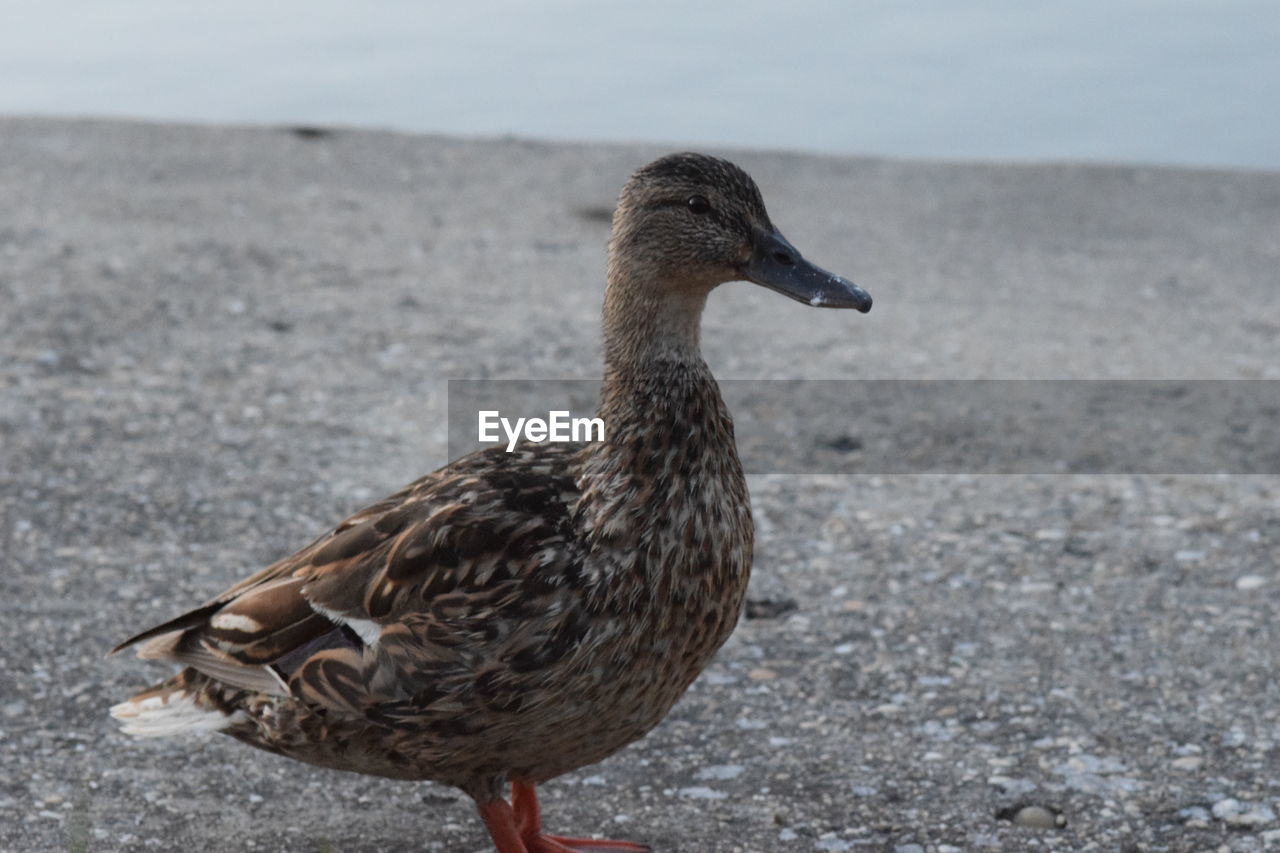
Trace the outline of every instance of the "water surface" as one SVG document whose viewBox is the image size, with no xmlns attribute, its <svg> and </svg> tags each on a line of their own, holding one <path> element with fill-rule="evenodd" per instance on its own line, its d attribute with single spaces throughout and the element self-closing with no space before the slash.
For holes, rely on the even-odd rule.
<svg viewBox="0 0 1280 853">
<path fill-rule="evenodd" d="M 1280 9 L 1262 0 L 1095 0 L 1043 5 L 1000 0 L 832 3 L 828 0 L 608 3 L 579 0 L 478 0 L 462 3 L 225 0 L 214 5 L 147 0 L 32 3 L 0 3 L 0 112 L 119 116 L 208 122 L 346 124 L 462 134 L 513 134 L 554 139 L 629 140 L 938 158 L 1103 160 L 1280 169 Z"/>
</svg>

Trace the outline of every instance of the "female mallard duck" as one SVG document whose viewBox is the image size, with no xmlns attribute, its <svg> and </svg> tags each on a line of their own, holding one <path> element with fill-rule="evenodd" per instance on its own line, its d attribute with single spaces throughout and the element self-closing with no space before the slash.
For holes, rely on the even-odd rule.
<svg viewBox="0 0 1280 853">
<path fill-rule="evenodd" d="M 689 153 L 666 156 L 635 172 L 622 191 L 613 221 L 603 322 L 604 380 L 599 415 L 606 424 L 606 440 L 581 446 L 524 443 L 513 454 L 494 447 L 468 455 L 341 522 L 333 531 L 186 614 L 136 635 L 115 650 L 143 641 L 139 656 L 177 661 L 185 670 L 111 709 L 131 735 L 162 735 L 217 730 L 264 749 L 318 765 L 389 777 L 452 784 L 473 797 L 499 853 L 563 853 L 590 849 L 647 850 L 641 845 L 544 835 L 534 785 L 608 756 L 655 727 L 709 661 L 737 624 L 752 561 L 753 524 L 729 415 L 699 350 L 699 321 L 709 292 L 721 283 L 744 278 L 811 305 L 869 310 L 872 298 L 862 289 L 805 261 L 773 226 L 753 179 L 730 162 Z"/>
</svg>

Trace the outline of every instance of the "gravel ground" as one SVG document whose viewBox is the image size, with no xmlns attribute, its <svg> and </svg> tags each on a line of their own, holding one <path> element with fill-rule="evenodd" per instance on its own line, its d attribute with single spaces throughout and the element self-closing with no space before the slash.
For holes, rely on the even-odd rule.
<svg viewBox="0 0 1280 853">
<path fill-rule="evenodd" d="M 611 201 L 627 172 L 661 152 L 653 148 L 448 139 L 369 132 L 185 127 L 0 118 L 0 460 L 0 850 L 475 851 L 487 844 L 469 803 L 456 791 L 312 769 L 218 738 L 192 743 L 138 743 L 116 733 L 104 710 L 164 669 L 102 654 L 132 629 L 162 620 L 304 542 L 343 514 L 445 461 L 445 378 L 596 376 L 604 244 Z M 1280 476 L 827 476 L 754 476 L 759 548 L 748 619 L 662 727 L 620 755 L 545 786 L 551 828 L 636 837 L 660 851 L 1248 851 L 1280 848 Z M 715 294 L 703 330 L 708 361 L 722 378 L 1280 378 L 1280 174 L 1065 165 L 941 164 L 741 152 L 730 155 L 759 179 L 775 220 L 810 259 L 859 280 L 877 299 L 871 315 L 812 311 L 743 284 Z M 829 434 L 858 435 L 845 412 L 804 412 Z M 778 472 L 812 449 L 778 441 Z"/>
</svg>

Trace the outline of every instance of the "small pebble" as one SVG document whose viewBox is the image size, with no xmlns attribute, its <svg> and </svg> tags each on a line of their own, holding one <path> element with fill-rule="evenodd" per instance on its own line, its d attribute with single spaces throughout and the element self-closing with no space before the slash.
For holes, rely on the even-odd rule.
<svg viewBox="0 0 1280 853">
<path fill-rule="evenodd" d="M 1259 575 L 1244 575 L 1237 579 L 1235 583 L 1237 590 L 1248 591 L 1259 589 L 1267 583 L 1267 579 Z"/>
<path fill-rule="evenodd" d="M 1240 801 L 1234 798 L 1226 798 L 1215 803 L 1212 808 L 1213 817 L 1231 826 L 1242 827 L 1255 827 L 1276 821 L 1276 815 L 1273 810 L 1264 804 Z"/>
<path fill-rule="evenodd" d="M 730 674 L 718 671 L 708 670 L 701 678 L 705 683 L 713 685 L 731 685 L 737 683 L 738 678 Z"/>
<path fill-rule="evenodd" d="M 1221 741 L 1222 745 L 1227 747 L 1234 748 L 1241 747 L 1247 742 L 1248 738 L 1244 731 L 1239 728 L 1232 728 L 1223 734 Z"/>
<path fill-rule="evenodd" d="M 695 775 L 695 779 L 702 780 L 727 780 L 736 778 L 742 774 L 745 768 L 740 765 L 719 765 L 705 767 L 699 770 Z"/>
<path fill-rule="evenodd" d="M 702 799 L 715 800 L 727 798 L 727 794 L 704 786 L 694 786 L 679 789 L 678 793 L 681 797 L 695 799 Z"/>
<path fill-rule="evenodd" d="M 1021 807 L 1012 817 L 1011 821 L 1016 825 L 1037 829 L 1057 829 L 1066 826 L 1066 821 L 1063 816 L 1046 807 L 1033 805 Z"/>
<path fill-rule="evenodd" d="M 1188 825 L 1196 827 L 1206 827 L 1211 819 L 1211 815 L 1207 808 L 1200 806 L 1191 806 L 1178 810 L 1177 815 Z"/>
<path fill-rule="evenodd" d="M 747 676 L 754 681 L 767 681 L 777 678 L 777 673 L 771 669 L 765 668 L 758 668 L 750 670 Z"/>
<path fill-rule="evenodd" d="M 988 784 L 999 787 L 1007 795 L 1018 797 L 1025 796 L 1037 789 L 1037 784 L 1028 779 L 1018 778 L 1011 778 L 1006 776 L 994 775 L 987 779 Z"/>
<path fill-rule="evenodd" d="M 1189 755 L 1174 759 L 1171 763 L 1174 768 L 1182 770 L 1195 770 L 1200 768 L 1204 764 L 1204 759 L 1200 756 Z"/>
</svg>

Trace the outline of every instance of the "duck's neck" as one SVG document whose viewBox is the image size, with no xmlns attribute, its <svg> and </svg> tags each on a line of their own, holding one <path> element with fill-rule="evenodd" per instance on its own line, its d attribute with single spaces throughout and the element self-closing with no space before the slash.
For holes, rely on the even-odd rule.
<svg viewBox="0 0 1280 853">
<path fill-rule="evenodd" d="M 611 280 L 606 296 L 604 319 L 605 372 L 599 415 L 605 424 L 605 440 L 587 445 L 579 472 L 581 519 L 592 541 L 620 543 L 662 524 L 661 519 L 672 513 L 684 516 L 705 504 L 745 505 L 745 488 L 733 436 L 733 426 L 714 380 L 698 349 L 698 326 L 707 293 L 683 287 L 675 297 L 675 289 L 639 288 Z"/>
<path fill-rule="evenodd" d="M 677 282 L 659 280 L 645 281 L 636 273 L 611 262 L 603 314 L 603 343 L 606 384 L 611 376 L 627 377 L 640 375 L 671 363 L 701 363 L 699 338 L 701 319 L 708 291 L 704 288 L 682 286 Z"/>
<path fill-rule="evenodd" d="M 708 290 L 665 279 L 642 280 L 639 273 L 612 261 L 603 314 L 604 373 L 599 414 L 605 422 L 605 431 L 622 441 L 635 434 L 683 432 L 690 417 L 724 411 L 717 386 L 700 354 L 699 329 Z M 621 453 L 618 443 L 607 441 L 598 449 L 603 453 Z"/>
</svg>

